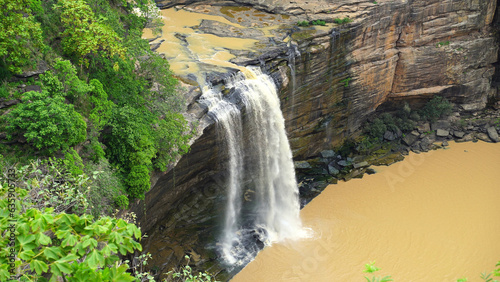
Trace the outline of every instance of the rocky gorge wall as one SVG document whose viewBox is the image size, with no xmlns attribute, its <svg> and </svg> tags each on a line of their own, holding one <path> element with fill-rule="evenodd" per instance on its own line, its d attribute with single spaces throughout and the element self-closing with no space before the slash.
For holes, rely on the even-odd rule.
<svg viewBox="0 0 500 282">
<path fill-rule="evenodd" d="M 295 162 L 316 157 L 321 151 L 338 147 L 347 139 L 358 136 L 362 125 L 373 112 L 395 109 L 405 102 L 416 108 L 435 95 L 444 96 L 464 110 L 471 111 L 483 109 L 489 98 L 497 96 L 496 86 L 492 85 L 498 54 L 498 44 L 492 26 L 497 8 L 497 0 L 425 0 L 405 1 L 387 0 L 378 2 L 353 0 L 292 2 L 279 0 L 269 1 L 248 0 L 214 1 L 181 0 L 177 1 L 157 1 L 159 7 L 167 8 L 179 5 L 195 6 L 204 4 L 246 6 L 254 7 L 268 14 L 283 14 L 291 17 L 289 25 L 282 28 L 291 41 L 256 47 L 257 52 L 240 52 L 234 62 L 243 65 L 261 65 L 279 84 L 281 105 Z M 146 195 L 146 200 L 132 206 L 144 231 L 149 234 L 144 247 L 156 257 L 152 263 L 164 270 L 183 261 L 184 254 L 190 253 L 197 264 L 216 272 L 222 269 L 216 262 L 215 239 L 218 234 L 218 225 L 225 201 L 224 181 L 225 177 L 224 159 L 214 123 L 206 115 L 206 109 L 196 101 L 202 92 L 195 87 L 190 87 L 186 116 L 192 120 L 200 120 L 198 138 L 192 143 L 190 153 L 182 157 L 168 173 L 155 177 L 154 186 Z M 295 24 L 297 20 L 311 20 L 322 19 L 328 22 L 345 17 L 352 19 L 351 23 L 335 26 L 329 31 L 317 31 L 312 27 L 299 28 Z M 221 83 L 222 79 L 218 73 L 210 79 L 215 83 Z"/>
</svg>

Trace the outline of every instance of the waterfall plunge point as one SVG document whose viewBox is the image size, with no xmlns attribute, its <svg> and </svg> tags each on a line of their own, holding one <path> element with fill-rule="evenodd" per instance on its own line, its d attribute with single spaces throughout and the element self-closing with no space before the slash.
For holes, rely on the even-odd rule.
<svg viewBox="0 0 500 282">
<path fill-rule="evenodd" d="M 302 226 L 299 214 L 300 210 L 298 191 L 290 146 L 286 134 L 284 121 L 276 88 L 272 79 L 257 67 L 250 67 L 228 80 L 225 87 L 234 89 L 230 99 L 214 89 L 206 90 L 201 99 L 209 108 L 209 114 L 217 123 L 218 129 L 228 161 L 227 166 L 228 176 L 226 181 L 227 191 L 227 201 L 222 234 L 219 245 L 221 255 L 225 263 L 231 266 L 243 265 L 249 262 L 263 246 L 288 239 L 307 238 L 310 232 Z"/>
</svg>

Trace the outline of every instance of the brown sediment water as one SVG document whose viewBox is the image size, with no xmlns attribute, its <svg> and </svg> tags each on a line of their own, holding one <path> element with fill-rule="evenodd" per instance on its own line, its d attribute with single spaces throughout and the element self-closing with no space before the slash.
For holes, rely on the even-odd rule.
<svg viewBox="0 0 500 282">
<path fill-rule="evenodd" d="M 480 272 L 490 272 L 500 259 L 500 181 L 498 177 L 500 170 L 500 144 L 478 143 L 452 143 L 448 149 L 419 154 L 411 154 L 403 161 L 387 167 L 376 167 L 378 173 L 328 187 L 301 211 L 302 224 L 311 228 L 315 235 L 312 239 L 276 244 L 261 251 L 253 262 L 244 268 L 232 281 L 364 281 L 364 264 L 374 260 L 381 269 L 376 276 L 391 275 L 394 281 L 454 281 L 465 276 L 471 281 L 483 281 L 479 278 Z"/>
<path fill-rule="evenodd" d="M 164 25 L 160 37 L 154 41 L 164 40 L 156 51 L 165 55 L 169 62 L 172 70 L 176 75 L 185 76 L 192 74 L 199 75 L 199 69 L 198 65 L 200 61 L 204 61 L 214 65 L 239 68 L 228 61 L 235 57 L 227 50 L 250 50 L 257 40 L 236 38 L 221 37 L 209 34 L 196 33 L 195 27 L 200 24 L 203 19 L 216 21 L 236 27 L 241 28 L 245 27 L 229 21 L 223 17 L 205 14 L 179 9 L 172 8 L 161 10 Z M 144 29 L 142 38 L 156 38 L 151 29 Z"/>
</svg>

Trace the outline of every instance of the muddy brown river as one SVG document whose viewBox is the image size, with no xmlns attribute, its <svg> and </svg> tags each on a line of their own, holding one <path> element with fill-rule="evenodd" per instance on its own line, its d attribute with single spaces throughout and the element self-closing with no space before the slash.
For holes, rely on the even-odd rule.
<svg viewBox="0 0 500 282">
<path fill-rule="evenodd" d="M 420 154 L 411 154 L 403 161 L 387 167 L 375 167 L 378 173 L 328 187 L 300 212 L 304 225 L 312 229 L 314 238 L 276 244 L 261 251 L 254 261 L 244 268 L 232 281 L 364 281 L 363 265 L 373 260 L 382 270 L 376 273 L 380 276 L 391 275 L 394 281 L 454 281 L 465 277 L 472 281 L 483 281 L 478 277 L 482 271 L 490 272 L 500 259 L 500 145 L 481 142 L 469 143 L 451 143 L 449 149 Z"/>
</svg>

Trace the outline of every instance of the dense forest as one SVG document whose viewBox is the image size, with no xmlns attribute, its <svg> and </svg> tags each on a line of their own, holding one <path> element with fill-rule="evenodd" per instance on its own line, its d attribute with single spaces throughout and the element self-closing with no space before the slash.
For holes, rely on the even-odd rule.
<svg viewBox="0 0 500 282">
<path fill-rule="evenodd" d="M 177 80 L 173 77 L 166 60 L 150 50 L 148 42 L 140 38 L 145 27 L 161 28 L 156 6 L 152 0 L 0 0 L 0 195 L 0 228 L 3 236 L 0 242 L 0 281 L 148 281 L 153 278 L 141 269 L 149 256 L 141 253 L 141 231 L 134 223 L 134 215 L 125 213 L 119 219 L 115 216 L 118 210 L 126 209 L 130 200 L 141 199 L 150 188 L 150 174 L 154 171 L 164 171 L 176 158 L 189 150 L 188 141 L 192 132 L 180 112 L 183 102 L 178 92 Z M 125 260 L 127 253 L 132 260 Z"/>
</svg>

